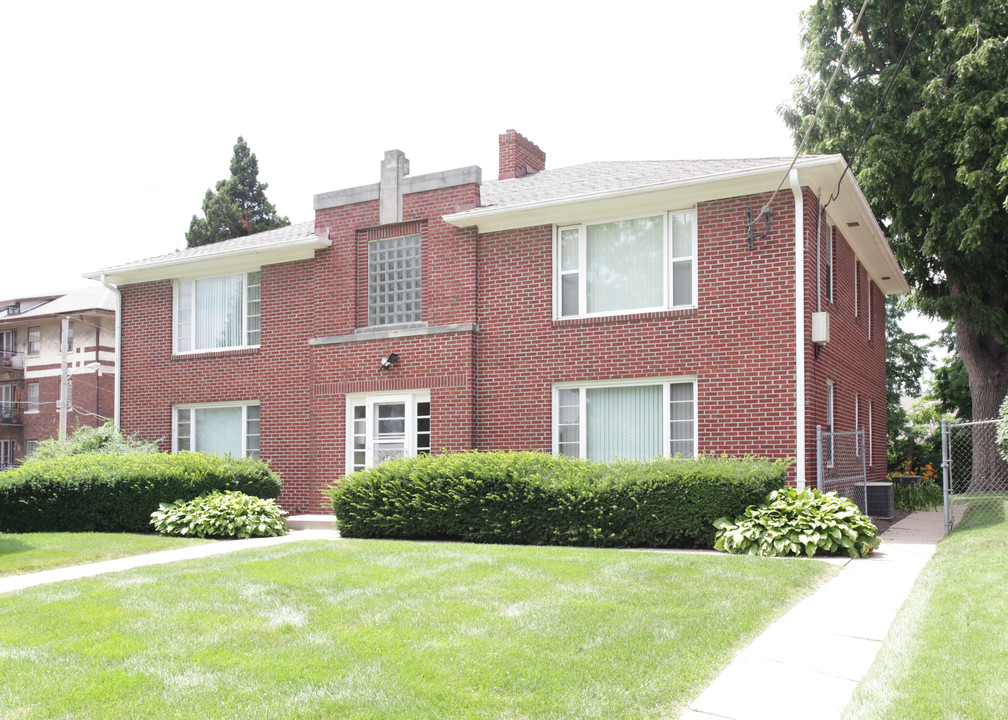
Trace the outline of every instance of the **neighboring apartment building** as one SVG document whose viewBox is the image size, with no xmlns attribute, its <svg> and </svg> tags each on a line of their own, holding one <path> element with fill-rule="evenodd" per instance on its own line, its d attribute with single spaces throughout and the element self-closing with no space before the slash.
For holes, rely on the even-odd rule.
<svg viewBox="0 0 1008 720">
<path fill-rule="evenodd" d="M 282 504 L 291 512 L 324 509 L 320 490 L 348 471 L 400 455 L 469 449 L 530 449 L 600 459 L 724 453 L 796 458 L 791 480 L 814 482 L 814 427 L 866 428 L 869 480 L 885 474 L 885 294 L 907 292 L 906 281 L 851 174 L 821 216 L 817 199 L 836 190 L 845 166 L 839 155 L 792 158 L 698 161 L 601 162 L 547 171 L 542 150 L 512 130 L 500 136 L 499 179 L 484 181 L 477 166 L 412 177 L 402 152 L 386 152 L 379 183 L 315 195 L 315 221 L 107 269 L 88 276 L 119 287 L 122 305 L 122 427 L 129 433 L 163 439 L 163 449 L 216 451 L 265 457 L 283 476 Z M 812 343 L 812 312 L 830 315 L 829 342 Z M 769 201 L 769 223 L 758 214 Z"/>
<path fill-rule="evenodd" d="M 10 467 L 32 452 L 39 441 L 58 436 L 62 415 L 70 432 L 79 425 L 96 426 L 104 423 L 114 412 L 115 314 L 115 295 L 101 286 L 59 294 L 0 301 L 0 468 Z M 61 411 L 61 384 L 65 374 L 67 391 L 66 413 Z"/>
</svg>

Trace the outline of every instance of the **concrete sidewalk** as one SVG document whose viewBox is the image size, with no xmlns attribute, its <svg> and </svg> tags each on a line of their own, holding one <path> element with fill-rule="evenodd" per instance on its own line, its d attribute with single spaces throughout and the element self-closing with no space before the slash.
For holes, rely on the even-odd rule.
<svg viewBox="0 0 1008 720">
<path fill-rule="evenodd" d="M 0 593 L 6 593 L 40 585 L 148 566 L 164 564 L 184 560 L 214 556 L 242 550 L 311 539 L 339 539 L 339 534 L 334 530 L 309 529 L 305 530 L 292 530 L 287 536 L 233 540 L 226 540 L 172 550 L 161 551 L 111 560 L 27 574 L 0 578 Z"/>
<path fill-rule="evenodd" d="M 867 673 L 896 615 L 924 566 L 934 554 L 938 541 L 944 537 L 943 511 L 915 513 L 895 524 L 882 535 L 883 544 L 869 558 L 850 560 L 835 578 L 793 608 L 737 656 L 727 668 L 688 707 L 680 720 L 795 720 L 839 718 L 861 678 Z M 956 508 L 955 517 L 962 517 L 962 509 Z"/>
</svg>

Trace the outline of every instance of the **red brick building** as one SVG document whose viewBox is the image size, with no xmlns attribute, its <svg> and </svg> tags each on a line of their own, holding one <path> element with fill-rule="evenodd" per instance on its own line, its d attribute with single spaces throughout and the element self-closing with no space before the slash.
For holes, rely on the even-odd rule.
<svg viewBox="0 0 1008 720">
<path fill-rule="evenodd" d="M 115 332 L 114 295 L 103 287 L 94 287 L 57 294 L 0 301 L 0 469 L 17 463 L 32 452 L 40 441 L 59 436 L 61 422 L 70 433 L 78 426 L 101 426 L 112 416 L 114 409 Z M 66 411 L 62 408 L 65 377 Z"/>
<path fill-rule="evenodd" d="M 885 475 L 885 294 L 907 292 L 907 284 L 869 207 L 849 173 L 826 210 L 818 214 L 818 198 L 836 190 L 845 166 L 840 156 L 802 157 L 789 170 L 790 158 L 700 161 L 603 162 L 550 170 L 539 147 L 512 130 L 500 136 L 499 179 L 484 181 L 477 166 L 412 177 L 402 152 L 386 152 L 379 183 L 317 195 L 312 222 L 106 269 L 92 275 L 122 293 L 121 422 L 126 432 L 162 439 L 164 448 L 259 454 L 283 475 L 282 505 L 293 512 L 323 509 L 320 490 L 348 471 L 397 455 L 470 449 L 534 449 L 602 459 L 704 452 L 797 457 L 793 480 L 813 482 L 815 425 L 866 429 L 869 480 Z M 828 342 L 812 343 L 812 316 L 816 311 L 829 314 Z"/>
</svg>

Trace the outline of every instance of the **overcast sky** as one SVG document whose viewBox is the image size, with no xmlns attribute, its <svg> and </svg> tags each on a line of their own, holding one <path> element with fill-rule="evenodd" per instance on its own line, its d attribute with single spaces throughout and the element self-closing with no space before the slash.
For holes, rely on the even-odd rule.
<svg viewBox="0 0 1008 720">
<path fill-rule="evenodd" d="M 496 178 L 497 134 L 514 127 L 546 151 L 548 168 L 602 160 L 790 156 L 794 145 L 775 108 L 790 98 L 792 78 L 800 71 L 799 14 L 809 0 L 686 2 L 402 2 L 318 3 L 288 2 L 6 2 L 1 11 L 0 213 L 4 219 L 0 300 L 84 286 L 83 272 L 181 249 L 192 215 L 200 211 L 204 191 L 226 176 L 235 139 L 241 134 L 256 154 L 269 199 L 293 222 L 311 220 L 313 194 L 377 181 L 384 150 L 403 149 L 415 175 L 475 164 L 490 178 Z"/>
</svg>

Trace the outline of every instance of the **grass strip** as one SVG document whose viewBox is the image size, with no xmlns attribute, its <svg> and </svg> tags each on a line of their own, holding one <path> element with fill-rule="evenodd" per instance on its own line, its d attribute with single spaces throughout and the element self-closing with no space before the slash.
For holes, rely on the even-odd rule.
<svg viewBox="0 0 1008 720">
<path fill-rule="evenodd" d="M 891 720 L 983 718 L 1004 717 L 1008 702 L 1008 684 L 1005 680 L 1005 669 L 1008 665 L 1008 592 L 1008 524 L 1005 512 L 990 513 L 988 508 L 979 508 L 980 512 L 968 511 L 956 531 L 940 543 L 932 560 L 928 563 L 895 620 L 871 670 L 857 688 L 843 716 L 850 720 Z"/>
<path fill-rule="evenodd" d="M 740 649 L 791 605 L 837 571 L 818 561 L 590 549 L 346 540 L 337 542 L 299 542 L 35 588 L 0 597 L 0 676 L 6 678 L 0 696 L 0 715 L 22 718 L 431 718 L 674 718 Z"/>
<path fill-rule="evenodd" d="M 209 542 L 201 539 L 168 537 L 151 534 L 97 533 L 0 533 L 0 576 L 16 575 L 108 560 Z"/>
</svg>

